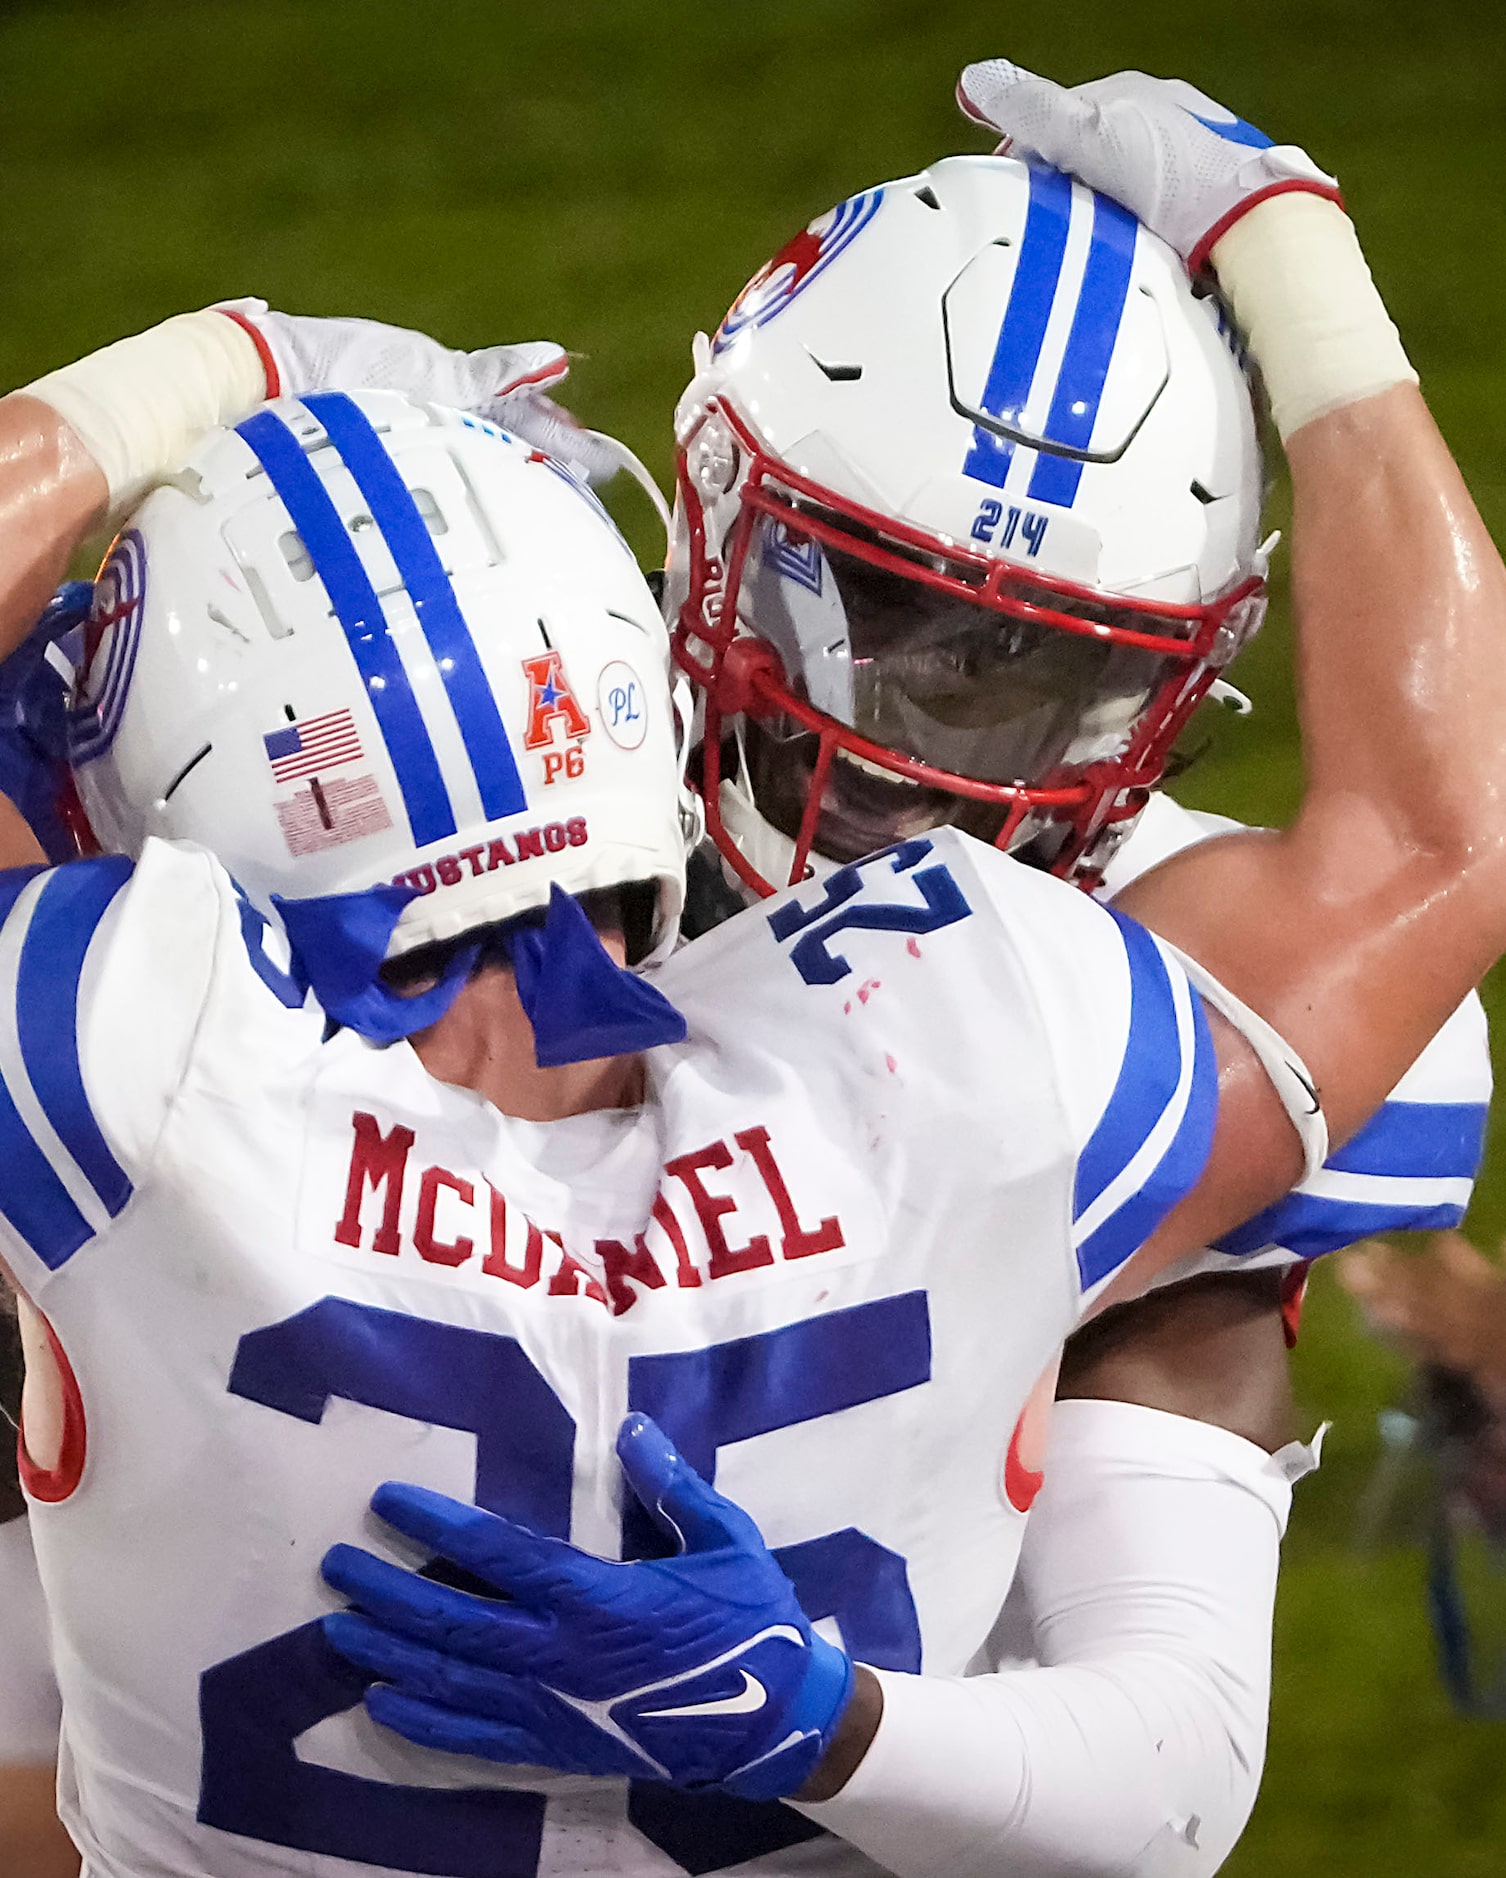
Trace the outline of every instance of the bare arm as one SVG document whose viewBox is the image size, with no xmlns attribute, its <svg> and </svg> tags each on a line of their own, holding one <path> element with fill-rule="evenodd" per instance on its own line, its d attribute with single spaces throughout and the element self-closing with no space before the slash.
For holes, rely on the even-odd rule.
<svg viewBox="0 0 1506 1878">
<path fill-rule="evenodd" d="M 1416 389 L 1399 386 L 1303 425 L 1287 444 L 1295 492 L 1294 570 L 1299 702 L 1309 786 L 1296 822 L 1282 833 L 1236 836 L 1187 851 L 1128 887 L 1117 904 L 1198 959 L 1278 1028 L 1303 1056 L 1321 1088 L 1333 1139 L 1341 1142 L 1360 1125 L 1506 943 L 1506 827 L 1499 754 L 1506 745 L 1506 570 Z M 1218 1022 L 1222 1112 L 1206 1177 L 1136 1261 L 1137 1278 L 1218 1235 L 1280 1195 L 1300 1171 L 1294 1138 L 1262 1073 L 1229 1028 Z"/>
<path fill-rule="evenodd" d="M 71 556 L 103 519 L 107 497 L 105 477 L 68 424 L 48 404 L 20 393 L 0 399 L 0 660 L 8 656 L 23 640 L 65 573 Z"/>
<path fill-rule="evenodd" d="M 9 656 L 22 643 L 66 571 L 71 556 L 103 519 L 108 494 L 104 476 L 67 423 L 44 402 L 19 394 L 0 399 L 0 661 Z M 38 841 L 11 802 L 0 796 L 0 869 L 31 864 L 45 859 Z"/>
</svg>

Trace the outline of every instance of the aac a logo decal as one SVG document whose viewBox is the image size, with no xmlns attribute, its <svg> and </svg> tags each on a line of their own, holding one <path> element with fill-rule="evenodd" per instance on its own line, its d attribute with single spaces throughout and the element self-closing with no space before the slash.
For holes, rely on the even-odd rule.
<svg viewBox="0 0 1506 1878">
<path fill-rule="evenodd" d="M 564 672 L 560 652 L 552 650 L 523 660 L 522 667 L 530 686 L 527 727 L 524 738 L 525 750 L 534 751 L 548 748 L 554 740 L 554 724 L 562 720 L 566 738 L 583 738 L 591 732 L 590 720 L 580 705 Z"/>
</svg>

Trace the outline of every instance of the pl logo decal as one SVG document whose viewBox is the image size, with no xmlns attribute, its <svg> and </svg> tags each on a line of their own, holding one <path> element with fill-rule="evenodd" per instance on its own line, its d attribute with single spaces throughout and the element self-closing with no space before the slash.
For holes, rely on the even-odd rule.
<svg viewBox="0 0 1506 1878">
<path fill-rule="evenodd" d="M 742 331 L 766 325 L 780 314 L 836 257 L 846 250 L 879 209 L 885 192 L 876 188 L 850 198 L 800 232 L 749 281 L 730 308 L 714 338 L 712 352 L 718 356 Z"/>
<path fill-rule="evenodd" d="M 625 750 L 635 750 L 642 745 L 647 729 L 647 712 L 644 689 L 636 671 L 623 660 L 608 662 L 600 674 L 598 689 L 598 705 L 603 725 L 614 744 Z"/>
<path fill-rule="evenodd" d="M 145 599 L 145 551 L 140 533 L 130 529 L 119 538 L 98 578 L 90 614 L 84 628 L 84 651 L 75 677 L 73 701 L 66 718 L 69 761 L 82 765 L 107 753 L 119 730 L 139 646 Z"/>
</svg>

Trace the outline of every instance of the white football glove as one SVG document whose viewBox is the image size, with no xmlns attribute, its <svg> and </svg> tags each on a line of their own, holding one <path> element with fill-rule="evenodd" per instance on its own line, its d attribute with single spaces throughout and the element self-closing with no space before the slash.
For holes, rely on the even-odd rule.
<svg viewBox="0 0 1506 1878">
<path fill-rule="evenodd" d="M 958 103 L 967 116 L 1002 133 L 1005 147 L 1071 174 L 1119 202 L 1180 253 L 1194 274 L 1206 264 L 1211 247 L 1236 221 L 1259 202 L 1288 191 L 1305 191 L 1342 203 L 1337 182 L 1296 146 L 1278 144 L 1185 81 L 1160 79 L 1137 71 L 1122 72 L 1069 89 L 1000 58 L 966 66 L 957 88 Z"/>
<path fill-rule="evenodd" d="M 263 300 L 247 299 L 222 303 L 216 308 L 246 330 L 255 342 L 265 370 L 268 397 L 297 396 L 313 390 L 395 389 L 422 400 L 489 415 L 498 399 L 560 382 L 570 370 L 567 355 L 560 346 L 544 341 L 489 347 L 470 352 L 449 349 L 423 333 L 364 319 L 300 316 L 271 311 Z"/>
<path fill-rule="evenodd" d="M 256 345 L 267 380 L 267 397 L 294 396 L 317 389 L 387 388 L 483 416 L 566 465 L 581 480 L 599 486 L 625 468 L 643 483 L 662 512 L 663 500 L 635 456 L 616 440 L 584 426 L 546 394 L 569 374 L 569 356 L 556 343 L 541 341 L 489 347 L 470 352 L 448 349 L 423 333 L 363 319 L 298 316 L 270 310 L 262 300 L 246 299 L 220 304 L 218 309 L 246 331 Z"/>
</svg>

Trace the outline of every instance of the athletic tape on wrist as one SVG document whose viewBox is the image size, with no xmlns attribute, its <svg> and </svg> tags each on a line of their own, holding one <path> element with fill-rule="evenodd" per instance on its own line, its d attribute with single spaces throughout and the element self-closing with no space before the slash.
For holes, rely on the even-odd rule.
<svg viewBox="0 0 1506 1878">
<path fill-rule="evenodd" d="M 218 425 L 239 421 L 267 397 L 267 383 L 257 347 L 239 323 L 212 309 L 169 319 L 146 332 L 112 344 L 23 388 L 26 394 L 49 404 L 77 435 L 107 479 L 110 518 L 118 522 L 157 483 L 177 470 L 200 438 Z"/>
<path fill-rule="evenodd" d="M 1211 261 L 1265 379 L 1274 421 L 1283 441 L 1313 419 L 1401 383 L 1417 383 L 1417 377 L 1371 277 L 1351 221 L 1336 202 L 1310 191 L 1298 191 L 1267 198 L 1245 214 L 1212 245 Z"/>
</svg>

